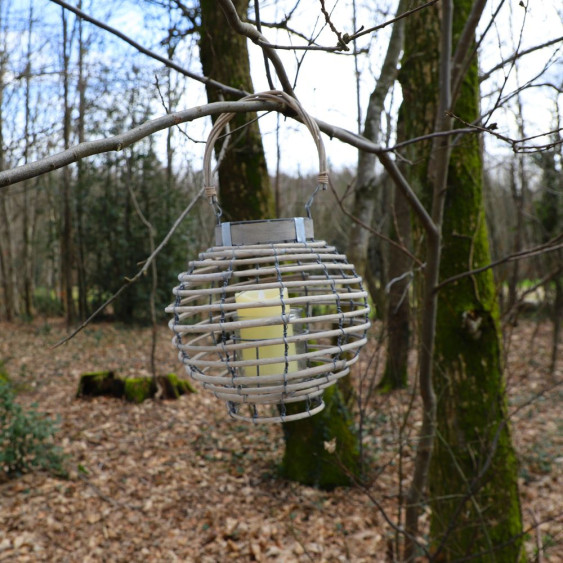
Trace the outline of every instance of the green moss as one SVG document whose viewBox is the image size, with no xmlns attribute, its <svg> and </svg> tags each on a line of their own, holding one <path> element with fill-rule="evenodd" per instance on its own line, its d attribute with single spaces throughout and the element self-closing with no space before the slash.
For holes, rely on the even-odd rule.
<svg viewBox="0 0 563 563">
<path fill-rule="evenodd" d="M 440 549 L 437 561 L 453 561 L 474 555 L 477 561 L 518 561 L 521 556 L 522 526 L 518 495 L 516 457 L 511 443 L 504 389 L 499 316 L 492 270 L 466 277 L 444 287 L 439 294 L 435 346 L 434 383 L 437 400 L 437 433 L 429 478 L 431 516 L 431 542 L 434 550 Z M 455 142 L 450 161 L 442 233 L 441 280 L 491 263 L 482 195 L 482 160 L 478 136 L 466 135 Z M 403 117 L 406 138 L 421 136 L 431 132 L 435 122 L 436 98 L 439 91 L 438 64 L 439 13 L 432 8 L 420 12 L 406 22 L 407 43 L 400 78 L 404 93 Z M 413 145 L 406 157 L 416 165 L 408 168 L 409 181 L 422 192 L 421 199 L 429 210 L 434 191 L 428 179 L 429 151 L 430 143 Z M 453 112 L 466 122 L 473 122 L 479 114 L 479 87 L 477 63 L 475 59 L 467 73 Z M 472 5 L 471 0 L 454 0 L 454 48 Z"/>
<path fill-rule="evenodd" d="M 351 485 L 352 477 L 358 477 L 360 469 L 358 437 L 354 430 L 350 413 L 338 387 L 333 385 L 324 392 L 325 409 L 313 417 L 295 422 L 288 422 L 283 425 L 286 442 L 286 447 L 281 467 L 282 476 L 297 482 L 327 490 L 340 486 Z M 290 404 L 287 407 L 288 412 L 297 411 L 298 407 Z M 333 445 L 335 451 L 331 451 Z"/>
<path fill-rule="evenodd" d="M 151 397 L 153 397 L 156 392 L 156 384 L 152 377 L 140 377 L 138 378 L 128 378 L 125 380 L 124 395 L 127 401 L 139 404 Z"/>
<path fill-rule="evenodd" d="M 177 398 L 185 394 L 197 392 L 189 380 L 180 379 L 175 373 L 171 373 L 159 379 L 159 383 L 162 385 L 164 392 L 164 398 L 170 399 L 171 398 Z"/>
</svg>

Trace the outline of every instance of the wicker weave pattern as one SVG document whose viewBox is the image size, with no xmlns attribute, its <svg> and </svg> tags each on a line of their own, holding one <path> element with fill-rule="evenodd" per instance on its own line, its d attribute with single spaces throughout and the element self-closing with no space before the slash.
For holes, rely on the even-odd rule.
<svg viewBox="0 0 563 563">
<path fill-rule="evenodd" d="M 367 297 L 360 278 L 343 255 L 324 242 L 311 240 L 303 243 L 293 242 L 212 247 L 190 263 L 188 271 L 179 275 L 180 285 L 173 290 L 177 301 L 166 310 L 174 315 L 169 325 L 174 333 L 173 341 L 179 352 L 179 357 L 190 376 L 227 403 L 229 413 L 233 418 L 258 422 L 281 422 L 310 416 L 323 409 L 322 391 L 347 374 L 357 360 L 360 347 L 366 342 L 366 332 L 369 327 Z M 239 293 L 269 289 L 268 299 L 247 303 L 237 301 Z M 285 413 L 285 403 L 301 402 L 302 412 L 289 415 Z M 265 307 L 278 313 L 271 316 L 253 316 L 250 310 Z M 263 335 L 258 341 L 245 339 L 244 335 L 257 328 L 253 333 Z M 272 352 L 264 358 L 257 350 L 266 345 Z"/>
</svg>

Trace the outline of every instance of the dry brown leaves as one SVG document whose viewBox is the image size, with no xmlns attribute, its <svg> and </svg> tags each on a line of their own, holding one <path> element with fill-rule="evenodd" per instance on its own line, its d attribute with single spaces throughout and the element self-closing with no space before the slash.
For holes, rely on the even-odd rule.
<svg viewBox="0 0 563 563">
<path fill-rule="evenodd" d="M 69 456 L 70 479 L 64 481 L 39 472 L 0 484 L 0 561 L 114 562 L 155 561 L 219 562 L 226 561 L 389 561 L 396 534 L 371 500 L 375 498 L 393 522 L 397 520 L 399 487 L 408 487 L 412 451 L 406 446 L 399 457 L 399 428 L 410 402 L 410 391 L 375 398 L 367 413 L 364 447 L 372 479 L 368 492 L 359 487 L 325 492 L 279 479 L 276 469 L 283 453 L 283 439 L 279 425 L 246 425 L 230 420 L 223 404 L 202 391 L 179 400 L 132 405 L 113 399 L 77 400 L 75 394 L 80 373 L 109 368 L 123 375 L 147 374 L 150 331 L 102 324 L 92 325 L 62 348 L 52 351 L 50 346 L 65 334 L 61 321 L 0 325 L 0 356 L 15 383 L 21 386 L 20 399 L 23 403 L 37 402 L 41 411 L 61 418 L 57 439 Z M 510 404 L 513 411 L 514 440 L 522 462 L 520 489 L 526 526 L 539 525 L 538 532 L 530 531 L 526 545 L 531 558 L 539 545 L 545 549 L 542 561 L 559 562 L 562 542 L 563 476 L 562 422 L 560 416 L 560 387 L 536 397 L 549 383 L 545 375 L 550 334 L 548 325 L 540 325 L 534 338 L 535 324 L 523 323 L 512 333 L 508 367 Z M 179 369 L 167 329 L 161 329 L 157 364 L 162 375 Z M 406 431 L 413 437 L 418 429 L 417 402 Z"/>
</svg>

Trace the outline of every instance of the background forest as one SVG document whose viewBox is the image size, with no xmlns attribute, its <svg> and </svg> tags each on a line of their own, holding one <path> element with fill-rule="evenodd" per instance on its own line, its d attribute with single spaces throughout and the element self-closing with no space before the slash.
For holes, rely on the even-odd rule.
<svg viewBox="0 0 563 563">
<path fill-rule="evenodd" d="M 34 400 L 46 414 L 61 416 L 59 438 L 53 425 L 39 441 L 60 445 L 71 462 L 48 457 L 37 464 L 55 474 L 34 479 L 25 463 L 15 469 L 2 457 L 8 499 L 2 507 L 8 530 L 0 539 L 0 560 L 22 555 L 30 560 L 104 560 L 112 549 L 114 560 L 447 561 L 557 561 L 562 538 L 560 437 L 561 323 L 563 316 L 563 64 L 563 12 L 557 3 L 455 0 L 375 2 L 282 2 L 149 0 L 117 3 L 0 0 L 0 374 L 18 394 L 0 397 L 4 410 L 23 416 L 12 400 L 35 412 Z M 330 185 L 314 202 L 315 236 L 345 252 L 364 278 L 372 308 L 369 341 L 356 370 L 326 397 L 327 409 L 307 423 L 268 428 L 231 426 L 221 404 L 195 392 L 173 403 L 150 401 L 134 406 L 96 398 L 85 406 L 74 396 L 81 373 L 111 369 L 127 378 L 178 372 L 164 311 L 186 262 L 213 244 L 214 211 L 202 195 L 202 155 L 207 135 L 216 115 L 247 93 L 276 88 L 296 97 L 320 125 L 328 154 Z M 220 201 L 226 220 L 302 216 L 317 180 L 316 155 L 308 133 L 290 114 L 265 103 L 235 117 L 229 150 L 215 147 Z M 54 522 L 38 540 L 16 499 L 31 487 Z M 97 539 L 91 546 L 73 535 L 71 548 L 63 540 L 72 514 L 83 512 L 85 490 L 95 499 L 82 526 Z M 154 518 L 174 523 L 165 541 L 145 532 L 138 543 L 122 539 L 143 520 L 160 533 Z M 230 513 L 240 494 L 266 506 L 260 519 L 251 518 L 251 505 Z M 46 507 L 59 493 L 73 499 L 71 514 L 56 514 Z M 205 509 L 206 472 L 221 485 L 212 494 L 217 511 Z M 96 313 L 84 332 L 50 354 L 44 351 L 70 334 Z M 163 469 L 132 477 L 143 458 Z M 176 448 L 182 448 L 179 478 L 170 469 Z M 178 510 L 193 487 L 192 512 Z M 188 545 L 179 540 L 187 521 L 192 529 Z M 119 513 L 127 514 L 126 529 L 117 523 Z M 43 369 L 30 360 L 34 346 Z M 1 447 L 14 440 L 3 430 Z M 543 430 L 547 447 L 538 451 Z M 64 473 L 68 485 L 56 485 Z"/>
</svg>

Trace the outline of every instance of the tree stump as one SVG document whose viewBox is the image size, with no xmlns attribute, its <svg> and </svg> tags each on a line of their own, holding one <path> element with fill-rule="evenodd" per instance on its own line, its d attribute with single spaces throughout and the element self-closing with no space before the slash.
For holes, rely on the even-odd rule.
<svg viewBox="0 0 563 563">
<path fill-rule="evenodd" d="M 90 397 L 105 396 L 119 398 L 138 404 L 150 398 L 157 397 L 161 399 L 176 399 L 185 394 L 197 392 L 190 382 L 179 378 L 174 372 L 165 376 L 147 377 L 120 378 L 112 371 L 100 371 L 81 374 L 76 397 Z"/>
<path fill-rule="evenodd" d="M 124 383 L 122 379 L 116 378 L 113 371 L 100 371 L 82 374 L 80 377 L 77 394 L 77 397 L 86 397 L 107 396 L 119 398 L 123 397 L 124 393 Z"/>
</svg>

